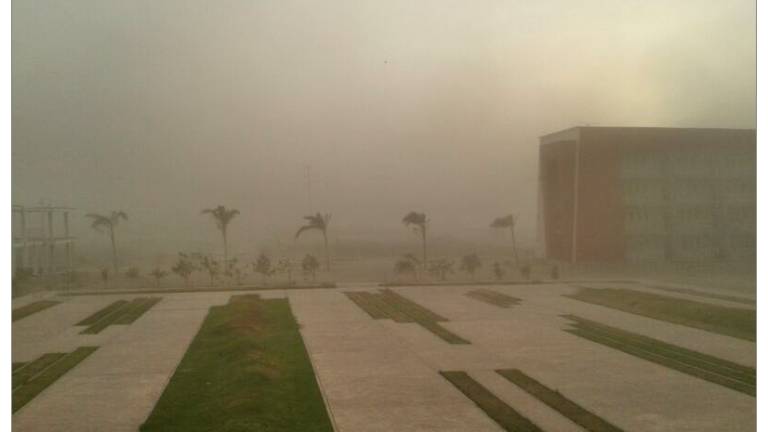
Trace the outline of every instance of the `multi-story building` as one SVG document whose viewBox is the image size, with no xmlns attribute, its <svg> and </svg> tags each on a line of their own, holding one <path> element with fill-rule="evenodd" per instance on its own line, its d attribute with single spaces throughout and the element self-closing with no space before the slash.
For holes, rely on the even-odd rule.
<svg viewBox="0 0 768 432">
<path fill-rule="evenodd" d="M 539 221 L 546 258 L 572 262 L 695 261 L 722 260 L 737 261 L 754 259 L 756 248 L 756 137 L 754 129 L 697 129 L 612 127 L 575 127 L 540 137 L 539 194 Z"/>
</svg>

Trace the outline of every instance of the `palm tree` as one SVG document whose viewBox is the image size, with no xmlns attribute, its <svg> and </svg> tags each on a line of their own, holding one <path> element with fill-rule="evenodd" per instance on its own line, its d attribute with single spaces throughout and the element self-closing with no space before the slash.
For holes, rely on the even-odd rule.
<svg viewBox="0 0 768 432">
<path fill-rule="evenodd" d="M 462 257 L 461 264 L 461 269 L 471 275 L 471 276 L 474 281 L 475 273 L 482 265 L 482 262 L 477 254 L 473 253 Z"/>
<path fill-rule="evenodd" d="M 321 231 L 323 235 L 326 259 L 326 270 L 330 271 L 330 261 L 328 245 L 327 232 L 328 225 L 332 216 L 329 214 L 321 215 L 319 212 L 314 215 L 305 216 L 304 219 L 307 220 L 307 224 L 299 228 L 295 235 L 296 240 L 300 236 L 302 232 L 310 230 L 317 230 Z"/>
<path fill-rule="evenodd" d="M 403 225 L 414 227 L 414 230 L 421 233 L 422 241 L 422 263 L 426 269 L 427 261 L 427 248 L 426 233 L 428 221 L 426 215 L 423 213 L 419 213 L 412 211 L 402 219 Z"/>
<path fill-rule="evenodd" d="M 103 229 L 108 230 L 111 242 L 113 258 L 113 266 L 115 275 L 118 275 L 118 260 L 115 236 L 115 229 L 121 219 L 127 220 L 127 214 L 123 211 L 111 211 L 110 216 L 92 213 L 86 215 L 87 218 L 91 219 L 91 227 L 98 232 L 103 232 Z"/>
<path fill-rule="evenodd" d="M 516 242 L 514 228 L 515 230 L 516 217 L 512 214 L 510 214 L 505 216 L 494 219 L 490 226 L 492 228 L 500 229 L 504 229 L 509 228 L 510 230 L 514 257 L 515 261 L 515 265 L 518 265 L 518 255 L 516 246 Z"/>
<path fill-rule="evenodd" d="M 228 209 L 224 206 L 220 205 L 215 208 L 206 209 L 202 210 L 202 214 L 210 214 L 214 219 L 218 228 L 221 232 L 223 240 L 224 250 L 224 264 L 228 263 L 228 252 L 227 231 L 227 227 L 234 217 L 240 214 L 239 210 L 235 209 Z"/>
</svg>

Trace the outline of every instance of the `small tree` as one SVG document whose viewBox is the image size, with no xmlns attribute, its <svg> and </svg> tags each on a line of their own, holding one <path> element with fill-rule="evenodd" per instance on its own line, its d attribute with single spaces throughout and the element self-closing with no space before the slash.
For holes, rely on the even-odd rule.
<svg viewBox="0 0 768 432">
<path fill-rule="evenodd" d="M 139 278 L 140 276 L 140 270 L 136 267 L 130 267 L 126 272 L 126 276 L 128 279 L 135 280 Z"/>
<path fill-rule="evenodd" d="M 497 281 L 503 279 L 504 275 L 504 271 L 501 265 L 497 260 L 493 265 L 493 273 Z"/>
<path fill-rule="evenodd" d="M 242 280 L 245 275 L 245 271 L 238 265 L 238 258 L 234 258 L 229 260 L 226 267 L 224 274 L 229 277 L 234 278 L 237 285 L 242 285 Z"/>
<path fill-rule="evenodd" d="M 106 268 L 102 268 L 100 271 L 100 276 L 105 288 L 107 287 L 109 279 L 109 270 Z"/>
<path fill-rule="evenodd" d="M 453 262 L 445 259 L 441 259 L 430 262 L 428 270 L 432 276 L 442 281 L 446 281 L 447 275 L 453 273 Z"/>
<path fill-rule="evenodd" d="M 263 283 L 266 284 L 267 282 L 266 280 L 273 272 L 271 261 L 267 255 L 263 253 L 261 253 L 258 258 L 256 263 L 253 263 L 254 272 L 261 274 Z"/>
<path fill-rule="evenodd" d="M 198 270 L 198 268 L 188 255 L 183 253 L 179 253 L 179 257 L 177 263 L 173 266 L 171 270 L 180 277 L 184 280 L 186 286 L 190 286 L 190 279 L 193 273 Z"/>
<path fill-rule="evenodd" d="M 554 265 L 553 265 L 551 269 L 550 274 L 551 279 L 555 280 L 559 279 L 560 275 L 559 268 L 556 264 Z"/>
<path fill-rule="evenodd" d="M 307 254 L 302 261 L 302 271 L 306 280 L 309 275 L 314 283 L 316 277 L 316 273 L 320 266 L 317 258 L 310 254 Z"/>
<path fill-rule="evenodd" d="M 156 268 L 150 272 L 150 274 L 155 280 L 155 287 L 159 289 L 160 281 L 160 280 L 166 276 L 167 272 L 158 268 Z"/>
<path fill-rule="evenodd" d="M 520 273 L 524 279 L 529 280 L 531 276 L 531 266 L 526 264 L 527 265 L 523 265 L 520 269 Z"/>
<path fill-rule="evenodd" d="M 397 275 L 404 275 L 409 274 L 416 279 L 417 278 L 416 267 L 413 261 L 406 258 L 402 258 L 395 262 L 394 271 Z"/>
<path fill-rule="evenodd" d="M 22 267 L 16 269 L 13 275 L 12 280 L 12 289 L 15 296 L 17 291 L 21 288 L 25 282 L 31 279 L 34 275 L 32 268 L 20 268 Z"/>
<path fill-rule="evenodd" d="M 201 267 L 206 270 L 209 276 L 211 286 L 215 285 L 215 281 L 221 271 L 219 262 L 212 258 L 207 256 L 203 256 L 201 262 Z"/>
<path fill-rule="evenodd" d="M 292 275 L 293 267 L 292 263 L 290 259 L 285 257 L 278 260 L 275 270 L 276 273 L 284 274 L 287 276 L 288 284 L 292 286 Z"/>
<path fill-rule="evenodd" d="M 462 257 L 461 269 L 470 275 L 473 280 L 475 276 L 475 273 L 482 265 L 481 259 L 474 253 Z"/>
</svg>

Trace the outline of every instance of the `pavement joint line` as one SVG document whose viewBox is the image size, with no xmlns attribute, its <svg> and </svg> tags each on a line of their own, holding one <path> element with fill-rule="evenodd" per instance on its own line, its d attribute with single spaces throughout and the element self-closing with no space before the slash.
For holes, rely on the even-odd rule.
<svg viewBox="0 0 768 432">
<path fill-rule="evenodd" d="M 330 420 L 331 426 L 334 431 L 339 431 L 338 425 L 333 412 L 326 390 L 318 372 L 317 367 L 313 359 L 315 354 L 305 340 L 305 336 L 300 325 L 299 326 L 299 333 L 301 336 L 304 347 L 307 352 L 314 375 L 315 380 L 321 394 L 325 408 Z M 294 320 L 298 323 L 297 317 L 294 316 Z"/>
</svg>

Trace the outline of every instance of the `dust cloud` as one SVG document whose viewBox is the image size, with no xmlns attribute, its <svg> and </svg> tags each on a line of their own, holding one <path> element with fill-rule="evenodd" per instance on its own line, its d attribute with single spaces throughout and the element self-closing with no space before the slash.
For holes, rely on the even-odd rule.
<svg viewBox="0 0 768 432">
<path fill-rule="evenodd" d="M 43 202 L 74 207 L 83 213 L 125 209 L 130 219 L 120 228 L 122 245 L 135 253 L 162 253 L 218 247 L 219 235 L 201 209 L 223 204 L 242 211 L 231 227 L 233 250 L 252 253 L 269 244 L 290 243 L 303 215 L 318 211 L 333 214 L 332 245 L 354 240 L 418 243 L 399 220 L 410 210 L 427 212 L 433 237 L 482 243 L 499 241 L 488 226 L 492 218 L 512 212 L 519 216 L 519 243 L 528 248 L 536 241 L 538 136 L 573 126 L 755 127 L 755 56 L 754 1 L 624 1 L 620 2 L 516 1 L 334 1 L 127 1 L 13 1 L 12 57 L 13 97 L 12 191 L 14 204 L 33 205 Z M 78 213 L 71 226 L 83 250 L 107 245 Z"/>
</svg>

